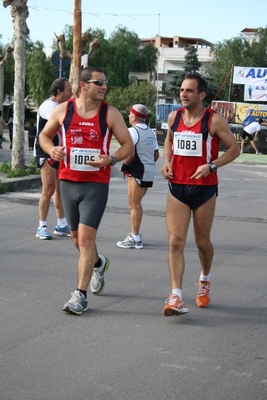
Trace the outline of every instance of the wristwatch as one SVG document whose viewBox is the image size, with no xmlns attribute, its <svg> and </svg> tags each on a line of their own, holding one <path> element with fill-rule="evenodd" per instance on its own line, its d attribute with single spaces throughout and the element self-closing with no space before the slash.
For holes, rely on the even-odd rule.
<svg viewBox="0 0 267 400">
<path fill-rule="evenodd" d="M 110 164 L 110 166 L 115 166 L 117 162 L 116 158 L 114 156 L 110 156 L 110 157 L 112 160 Z"/>
<path fill-rule="evenodd" d="M 211 174 L 212 173 L 217 171 L 217 165 L 215 163 L 211 162 L 209 163 L 208 163 L 210 170 Z"/>
</svg>

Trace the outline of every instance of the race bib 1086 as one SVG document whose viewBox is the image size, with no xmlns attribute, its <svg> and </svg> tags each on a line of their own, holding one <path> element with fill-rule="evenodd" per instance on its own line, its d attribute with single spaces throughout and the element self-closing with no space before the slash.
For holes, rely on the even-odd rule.
<svg viewBox="0 0 267 400">
<path fill-rule="evenodd" d="M 174 132 L 174 134 L 173 151 L 175 155 L 186 156 L 190 156 L 201 157 L 202 155 L 202 133 L 182 132 Z"/>
<path fill-rule="evenodd" d="M 73 148 L 72 148 L 70 150 L 70 169 L 78 171 L 88 171 L 86 172 L 95 171 L 99 171 L 99 167 L 94 167 L 87 164 L 85 163 L 88 161 L 96 161 L 98 158 L 99 153 L 100 155 L 100 150 L 98 149 Z"/>
</svg>

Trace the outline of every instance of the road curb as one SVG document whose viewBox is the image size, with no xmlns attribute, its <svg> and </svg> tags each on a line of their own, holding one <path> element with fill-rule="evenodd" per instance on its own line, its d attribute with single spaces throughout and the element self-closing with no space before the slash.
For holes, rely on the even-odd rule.
<svg viewBox="0 0 267 400">
<path fill-rule="evenodd" d="M 41 186 L 41 179 L 40 175 L 31 175 L 24 177 L 26 176 L 15 178 L 3 178 L 2 180 L 0 176 L 0 180 L 2 184 L 5 188 L 7 192 L 14 191 L 21 191 L 29 189 L 37 188 Z"/>
</svg>

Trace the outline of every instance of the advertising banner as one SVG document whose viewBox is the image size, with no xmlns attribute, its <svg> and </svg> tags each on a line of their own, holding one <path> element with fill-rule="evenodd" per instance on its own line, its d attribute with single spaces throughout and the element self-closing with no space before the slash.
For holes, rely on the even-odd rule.
<svg viewBox="0 0 267 400">
<path fill-rule="evenodd" d="M 221 101 L 213 101 L 211 107 L 213 109 L 226 119 L 229 124 L 242 124 L 246 116 L 249 109 L 258 110 L 266 108 L 267 110 L 267 106 L 260 105 L 256 104 L 255 105 L 248 103 L 233 102 Z"/>
<path fill-rule="evenodd" d="M 261 83 L 255 84 L 245 85 L 244 92 L 244 101 L 267 101 L 267 83 L 263 83 L 265 80 Z"/>
<path fill-rule="evenodd" d="M 258 121 L 260 117 L 264 121 L 262 125 L 262 126 L 266 128 L 267 124 L 267 110 L 257 110 L 249 109 L 245 118 L 242 125 L 245 126 L 249 125 L 252 122 Z"/>
<path fill-rule="evenodd" d="M 235 84 L 254 85 L 258 85 L 267 84 L 267 68 L 265 67 L 256 67 L 258 68 L 250 67 L 240 67 L 236 66 L 234 67 L 233 78 L 233 83 Z"/>
</svg>

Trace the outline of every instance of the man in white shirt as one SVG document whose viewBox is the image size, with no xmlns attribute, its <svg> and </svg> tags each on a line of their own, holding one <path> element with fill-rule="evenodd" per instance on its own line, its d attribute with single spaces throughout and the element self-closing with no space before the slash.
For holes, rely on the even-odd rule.
<svg viewBox="0 0 267 400">
<path fill-rule="evenodd" d="M 260 118 L 258 122 L 255 122 L 257 121 L 251 123 L 245 127 L 241 134 L 242 141 L 241 144 L 241 153 L 243 153 L 244 146 L 246 137 L 248 137 L 250 141 L 251 146 L 252 146 L 256 153 L 257 154 L 263 154 L 258 151 L 258 150 L 255 143 L 255 139 L 257 138 L 258 133 L 261 129 L 261 124 L 263 123 L 263 119 Z"/>
<path fill-rule="evenodd" d="M 152 187 L 156 171 L 155 164 L 159 157 L 158 144 L 156 136 L 150 127 L 145 123 L 148 116 L 148 108 L 142 104 L 135 104 L 130 108 L 129 119 L 130 126 L 129 131 L 133 141 L 134 146 L 134 153 L 125 160 L 121 168 L 123 174 L 123 178 L 128 177 L 128 196 L 130 212 L 131 231 L 124 240 L 117 242 L 117 246 L 121 248 L 128 249 L 132 248 L 137 249 L 143 248 L 142 237 L 140 231 L 140 227 L 143 215 L 143 211 L 141 202 L 149 187 Z"/>
</svg>

